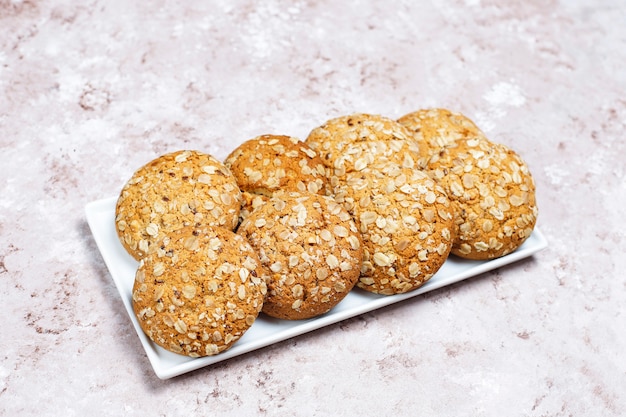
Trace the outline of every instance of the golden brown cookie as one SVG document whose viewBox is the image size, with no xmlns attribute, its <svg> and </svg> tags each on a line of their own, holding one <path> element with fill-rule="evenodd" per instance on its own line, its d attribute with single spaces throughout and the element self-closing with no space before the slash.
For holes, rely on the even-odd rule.
<svg viewBox="0 0 626 417">
<path fill-rule="evenodd" d="M 138 261 L 146 255 L 152 243 L 161 239 L 170 232 L 185 226 L 222 226 L 232 230 L 237 225 L 241 202 L 241 194 L 235 179 L 227 168 L 219 161 L 210 155 L 196 151 L 184 150 L 160 156 L 137 170 L 123 188 L 117 201 L 115 224 L 117 233 L 123 246 Z"/>
<path fill-rule="evenodd" d="M 535 196 L 535 184 L 527 165 L 519 155 L 505 145 L 494 143 L 484 138 L 456 139 L 454 144 L 446 147 L 432 158 L 429 164 L 429 173 L 445 189 L 455 208 L 457 228 L 452 253 L 465 258 L 483 260 L 503 256 L 517 249 L 531 234 L 536 222 L 538 212 Z"/>
<path fill-rule="evenodd" d="M 401 124 L 388 118 L 378 115 L 358 113 L 329 120 L 323 125 L 312 130 L 305 141 L 312 148 L 317 151 L 321 158 L 331 170 L 331 182 L 334 187 L 336 180 L 343 180 L 348 173 L 363 170 L 374 163 L 382 164 L 388 161 L 394 162 L 407 168 L 415 167 L 418 155 L 418 148 L 409 131 Z"/>
<path fill-rule="evenodd" d="M 161 347 L 173 352 L 194 357 L 214 355 L 229 348 L 252 326 L 262 307 L 267 288 L 263 269 L 255 251 L 243 237 L 221 227 L 191 228 L 187 227 L 167 235 L 160 239 L 140 262 L 136 274 L 132 295 L 133 309 L 141 327 L 148 337 Z"/>
<path fill-rule="evenodd" d="M 330 197 L 307 193 L 290 192 L 274 196 L 268 202 L 252 212 L 240 226 L 238 232 L 247 238 L 259 254 L 263 266 L 269 271 L 268 290 L 263 309 L 264 313 L 277 318 L 288 319 L 304 319 L 317 316 L 328 311 L 342 300 L 354 286 L 359 276 L 362 258 L 362 248 L 360 236 L 350 215 Z"/>
<path fill-rule="evenodd" d="M 354 217 L 363 239 L 364 257 L 361 273 L 357 286 L 368 291 L 388 295 L 407 292 L 420 287 L 438 271 L 449 255 L 453 241 L 454 219 L 452 208 L 444 190 L 422 171 L 401 167 L 391 162 L 362 172 L 352 172 L 348 174 L 345 182 L 341 182 L 335 189 L 335 197 Z"/>
<path fill-rule="evenodd" d="M 314 150 L 304 143 L 293 137 L 276 135 L 262 135 L 245 142 L 233 151 L 225 160 L 225 164 L 235 176 L 242 191 L 269 196 L 278 191 L 294 191 L 315 193 L 325 195 L 330 191 L 327 185 L 327 168 Z"/>
<path fill-rule="evenodd" d="M 423 169 L 427 168 L 428 162 L 432 156 L 438 153 L 444 148 L 453 144 L 457 139 L 466 138 L 484 137 L 483 132 L 476 126 L 472 120 L 462 114 L 453 112 L 449 110 L 440 108 L 433 108 L 419 110 L 405 115 L 397 120 L 411 132 L 413 137 L 418 143 L 420 157 L 418 163 L 419 168 Z"/>
</svg>

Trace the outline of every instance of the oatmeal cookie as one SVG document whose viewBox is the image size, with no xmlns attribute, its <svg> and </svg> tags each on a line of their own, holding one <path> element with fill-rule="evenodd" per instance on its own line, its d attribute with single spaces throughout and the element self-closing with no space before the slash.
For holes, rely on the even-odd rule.
<svg viewBox="0 0 626 417">
<path fill-rule="evenodd" d="M 258 252 L 263 265 L 269 272 L 268 291 L 262 311 L 273 317 L 284 319 L 304 319 L 317 316 L 328 311 L 342 300 L 354 286 L 359 276 L 362 258 L 362 248 L 361 239 L 354 222 L 345 209 L 330 197 L 307 193 L 290 192 L 274 196 L 268 202 L 252 212 L 240 226 L 237 232 L 246 237 Z"/>
<path fill-rule="evenodd" d="M 150 339 L 163 348 L 176 353 L 193 357 L 214 355 L 231 347 L 254 323 L 262 307 L 267 288 L 265 276 L 256 252 L 244 238 L 225 228 L 219 227 L 194 228 L 187 227 L 166 235 L 150 248 L 149 252 L 140 262 L 137 270 L 132 293 L 133 310 L 142 329 Z"/>
<path fill-rule="evenodd" d="M 391 162 L 366 171 L 349 173 L 345 182 L 339 183 L 335 189 L 335 199 L 353 215 L 363 239 L 364 255 L 360 276 L 357 286 L 367 291 L 388 295 L 408 292 L 421 286 L 439 270 L 449 255 L 453 241 L 454 221 L 452 207 L 443 188 L 422 171 L 401 167 Z"/>
<path fill-rule="evenodd" d="M 269 196 L 278 191 L 294 191 L 315 193 L 324 195 L 330 192 L 327 183 L 327 168 L 314 150 L 304 143 L 293 137 L 276 135 L 263 135 L 245 142 L 233 151 L 225 160 L 225 165 L 230 168 L 242 191 Z"/>
<path fill-rule="evenodd" d="M 445 148 L 431 159 L 429 166 L 430 175 L 445 189 L 455 208 L 457 229 L 452 253 L 460 257 L 481 260 L 501 257 L 517 249 L 531 234 L 536 222 L 538 212 L 535 196 L 535 184 L 527 165 L 518 154 L 503 144 L 494 143 L 484 138 L 464 138 L 456 140 L 454 144 Z"/>
<path fill-rule="evenodd" d="M 125 249 L 137 260 L 144 257 L 153 243 L 172 231 L 185 226 L 221 226 L 232 230 L 237 225 L 241 202 L 241 194 L 235 179 L 227 168 L 219 161 L 210 155 L 195 151 L 184 150 L 160 156 L 137 170 L 123 188 L 117 201 L 115 213 L 115 224 L 117 233 Z"/>
<path fill-rule="evenodd" d="M 305 141 L 312 148 L 317 151 L 322 159 L 330 169 L 331 180 L 333 188 L 337 180 L 344 180 L 347 174 L 356 171 L 362 171 L 375 162 L 380 164 L 388 160 L 408 168 L 414 168 L 418 157 L 418 147 L 411 134 L 403 125 L 386 117 L 375 115 L 358 113 L 329 120 L 324 124 L 312 130 Z"/>
<path fill-rule="evenodd" d="M 426 169 L 432 156 L 437 154 L 444 148 L 453 145 L 457 139 L 466 138 L 484 137 L 483 132 L 476 126 L 472 120 L 462 114 L 453 112 L 449 110 L 440 108 L 433 108 L 419 110 L 405 115 L 397 120 L 411 132 L 419 147 L 419 155 L 418 166 L 422 169 Z"/>
</svg>

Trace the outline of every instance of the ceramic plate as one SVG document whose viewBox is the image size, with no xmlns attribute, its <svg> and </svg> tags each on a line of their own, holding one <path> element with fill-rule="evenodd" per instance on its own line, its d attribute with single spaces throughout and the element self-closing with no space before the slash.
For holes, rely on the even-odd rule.
<svg viewBox="0 0 626 417">
<path fill-rule="evenodd" d="M 86 207 L 87 220 L 97 245 L 115 283 L 127 311 L 156 375 L 162 379 L 167 379 L 288 339 L 367 312 L 402 301 L 528 257 L 546 247 L 547 241 L 539 230 L 535 229 L 533 233 L 518 250 L 504 257 L 489 261 L 470 261 L 451 256 L 437 273 L 423 286 L 412 292 L 391 296 L 382 296 L 355 289 L 348 294 L 338 305 L 326 314 L 309 320 L 293 321 L 274 319 L 261 314 L 250 329 L 228 350 L 214 356 L 198 358 L 191 358 L 166 351 L 152 342 L 142 331 L 132 309 L 131 295 L 135 271 L 138 264 L 125 250 L 119 241 L 115 230 L 114 217 L 116 198 L 110 198 L 89 203 Z"/>
</svg>

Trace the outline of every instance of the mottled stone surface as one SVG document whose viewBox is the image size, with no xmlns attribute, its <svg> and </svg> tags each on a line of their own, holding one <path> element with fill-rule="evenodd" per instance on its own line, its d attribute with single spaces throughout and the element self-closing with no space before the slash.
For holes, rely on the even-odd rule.
<svg viewBox="0 0 626 417">
<path fill-rule="evenodd" d="M 0 415 L 128 415 L 251 415 L 626 416 L 626 256 L 626 23 L 626 3 L 620 0 L 565 0 L 513 2 L 503 0 L 385 1 L 266 1 L 154 2 L 41 0 L 0 0 L 0 291 L 3 309 L 0 342 Z M 532 258 L 405 302 L 164 382 L 155 377 L 86 223 L 83 206 L 91 201 L 116 195 L 134 170 L 160 153 L 188 147 L 203 150 L 221 159 L 242 141 L 267 132 L 304 138 L 312 128 L 330 118 L 359 110 L 394 117 L 431 105 L 445 107 L 468 114 L 493 139 L 515 148 L 527 161 L 537 181 L 539 224 L 550 246 Z"/>
</svg>

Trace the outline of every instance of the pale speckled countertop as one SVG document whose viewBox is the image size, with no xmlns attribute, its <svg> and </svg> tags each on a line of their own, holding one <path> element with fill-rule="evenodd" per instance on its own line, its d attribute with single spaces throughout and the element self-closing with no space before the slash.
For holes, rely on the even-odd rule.
<svg viewBox="0 0 626 417">
<path fill-rule="evenodd" d="M 2 299 L 0 343 L 0 415 L 128 415 L 260 415 L 615 416 L 626 416 L 626 227 L 626 3 L 620 0 L 567 0 L 512 2 L 503 0 L 385 1 L 220 1 L 192 2 L 58 1 L 0 0 L 0 291 Z M 199 148 L 223 159 L 240 142 L 262 133 L 280 133 L 304 138 L 313 127 L 332 117 L 358 111 L 397 117 L 422 107 L 443 106 L 471 116 L 492 139 L 510 145 L 526 159 L 537 181 L 540 226 L 550 245 L 534 257 L 435 292 L 164 382 L 154 375 L 85 221 L 84 208 L 89 201 L 115 196 L 134 170 L 160 153 L 183 148 Z"/>
</svg>

